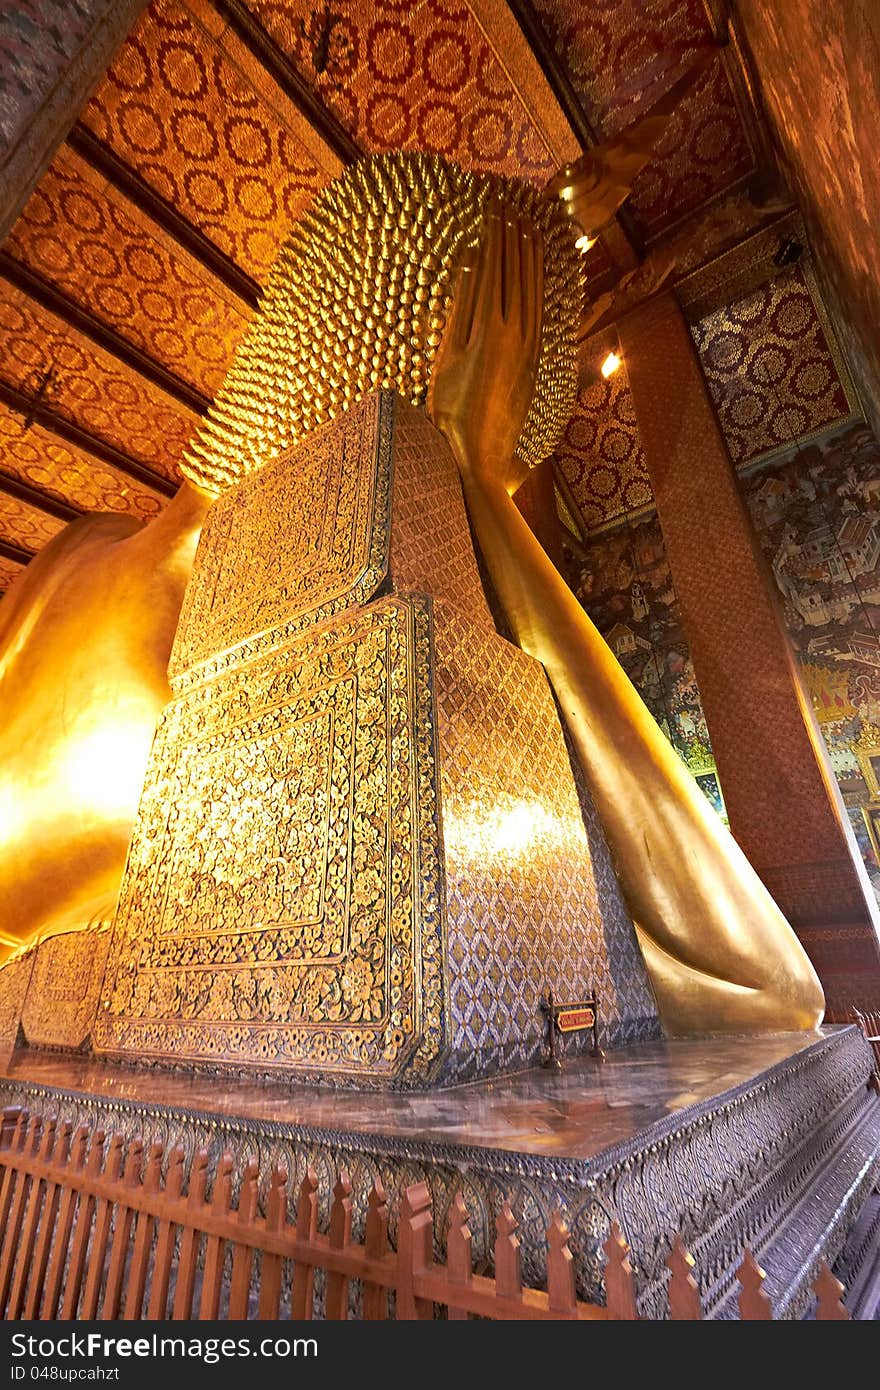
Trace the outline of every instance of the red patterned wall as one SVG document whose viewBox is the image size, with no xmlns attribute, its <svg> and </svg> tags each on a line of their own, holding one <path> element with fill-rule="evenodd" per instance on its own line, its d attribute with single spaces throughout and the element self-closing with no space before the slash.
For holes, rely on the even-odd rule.
<svg viewBox="0 0 880 1390">
<path fill-rule="evenodd" d="M 788 645 L 781 631 L 763 567 L 757 563 L 751 525 L 700 379 L 699 367 L 683 317 L 671 295 L 661 295 L 622 322 L 621 335 L 672 575 L 682 608 L 732 832 L 790 921 L 798 928 L 859 930 L 865 969 L 872 971 L 874 996 L 880 1000 L 880 957 L 853 851 L 825 788 L 825 771 L 816 759 L 822 740 L 805 722 Z"/>
<path fill-rule="evenodd" d="M 837 304 L 853 366 L 872 415 L 875 431 L 880 432 L 880 222 L 880 159 L 880 8 L 874 0 L 736 0 L 734 7 L 754 56 L 763 97 L 794 188 L 798 192 Z"/>
<path fill-rule="evenodd" d="M 852 416 L 852 409 L 843 380 L 839 350 L 825 329 L 806 273 L 799 267 L 782 273 L 766 285 L 701 319 L 691 330 L 731 457 L 738 467 Z M 577 409 L 558 451 L 560 464 L 588 526 L 603 525 L 624 514 L 653 503 L 624 365 L 607 383 L 599 378 L 579 394 Z M 587 350 L 597 366 L 612 343 L 611 336 L 590 340 Z"/>
<path fill-rule="evenodd" d="M 653 499 L 625 368 L 606 380 L 597 373 L 596 380 L 580 391 L 575 412 L 557 449 L 557 461 L 587 526 L 591 528 L 652 504 Z M 596 352 L 597 363 L 603 354 Z"/>
<path fill-rule="evenodd" d="M 850 416 L 850 407 L 830 345 L 802 271 L 795 267 L 754 292 L 713 313 L 694 326 L 692 332 L 730 453 L 737 465 Z"/>
</svg>

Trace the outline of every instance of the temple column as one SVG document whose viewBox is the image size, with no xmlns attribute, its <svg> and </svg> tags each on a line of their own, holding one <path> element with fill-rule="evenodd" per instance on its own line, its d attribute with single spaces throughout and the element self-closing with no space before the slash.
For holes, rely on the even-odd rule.
<svg viewBox="0 0 880 1390">
<path fill-rule="evenodd" d="M 94 0 L 74 6 L 67 0 L 40 0 L 34 5 L 8 7 L 0 17 L 0 43 L 4 72 L 0 88 L 0 240 L 5 238 L 38 181 L 110 63 L 115 52 L 146 5 L 146 0 Z"/>
<path fill-rule="evenodd" d="M 554 565 L 561 573 L 565 573 L 565 558 L 562 543 L 562 536 L 555 496 L 552 459 L 547 458 L 530 472 L 514 495 L 516 505 L 538 541 Z"/>
<path fill-rule="evenodd" d="M 880 1007 L 880 953 L 877 936 L 877 907 L 809 701 L 801 685 L 792 649 L 782 626 L 773 583 L 758 544 L 715 413 L 685 318 L 673 294 L 665 293 L 645 303 L 620 321 L 619 335 L 650 478 L 733 833 L 806 947 L 825 988 L 829 1017 L 846 1019 L 850 1005 Z"/>
</svg>

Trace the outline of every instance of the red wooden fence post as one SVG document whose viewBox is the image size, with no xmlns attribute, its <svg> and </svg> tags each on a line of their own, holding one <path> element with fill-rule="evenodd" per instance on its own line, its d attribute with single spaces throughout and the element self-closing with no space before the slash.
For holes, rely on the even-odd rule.
<svg viewBox="0 0 880 1390">
<path fill-rule="evenodd" d="M 172 1320 L 187 1320 L 191 1318 L 194 1289 L 201 1234 L 197 1228 L 197 1213 L 204 1207 L 207 1182 L 209 1158 L 207 1150 L 201 1149 L 194 1154 L 191 1166 L 186 1205 L 188 1218 L 193 1224 L 182 1225 L 179 1242 L 177 1269 L 172 1314 Z"/>
<path fill-rule="evenodd" d="M 334 1190 L 334 1199 L 331 1211 L 329 1234 L 329 1244 L 332 1249 L 339 1250 L 345 1249 L 350 1243 L 352 1219 L 351 1185 L 346 1170 L 341 1168 Z M 326 1281 L 325 1314 L 327 1320 L 346 1320 L 348 1315 L 349 1278 L 339 1273 L 328 1273 Z"/>
<path fill-rule="evenodd" d="M 123 1283 L 128 1255 L 128 1247 L 134 1215 L 134 1209 L 125 1203 L 125 1194 L 116 1205 L 116 1212 L 102 1317 L 111 1320 L 118 1318 L 122 1301 Z M 141 1170 L 143 1151 L 143 1141 L 138 1137 L 130 1143 L 123 1176 L 123 1187 L 135 1198 L 141 1184 Z"/>
<path fill-rule="evenodd" d="M 404 1320 L 430 1320 L 433 1316 L 433 1301 L 416 1296 L 413 1276 L 431 1266 L 433 1250 L 433 1227 L 431 1197 L 426 1183 L 422 1182 L 407 1188 L 400 1203 L 397 1260 L 397 1318 Z"/>
<path fill-rule="evenodd" d="M 229 1303 L 229 1318 L 236 1320 L 244 1320 L 248 1317 L 254 1249 L 247 1243 L 250 1228 L 256 1217 L 258 1197 L 259 1164 L 254 1156 L 248 1160 L 242 1179 L 236 1214 L 236 1224 L 242 1234 L 235 1233 Z"/>
<path fill-rule="evenodd" d="M 603 1248 L 606 1256 L 604 1276 L 608 1314 L 610 1320 L 638 1320 L 635 1299 L 632 1268 L 629 1258 L 629 1248 L 623 1237 L 619 1224 L 615 1220 Z"/>
<path fill-rule="evenodd" d="M 0 1259 L 0 1316 L 3 1316 L 12 1283 L 23 1218 L 31 1187 L 31 1179 L 25 1172 L 12 1170 L 11 1175 L 11 1185 L 9 1189 L 4 1225 L 0 1235 L 2 1239 L 2 1255 Z M 43 1124 L 42 1117 L 34 1116 L 27 1121 L 22 1152 L 29 1157 L 37 1156 Z M 23 1110 L 21 1120 L 25 1121 L 27 1113 Z M 22 1123 L 19 1134 L 24 1128 Z"/>
<path fill-rule="evenodd" d="M 219 1316 L 225 1248 L 227 1243 L 221 1236 L 211 1235 L 206 1242 L 203 1280 L 199 1304 L 199 1319 L 204 1320 L 217 1320 Z M 212 1216 L 227 1217 L 231 1206 L 233 1158 L 229 1152 L 223 1152 L 219 1161 L 212 1191 L 211 1208 Z"/>
<path fill-rule="evenodd" d="M 576 1296 L 574 1262 L 568 1243 L 569 1231 L 561 1212 L 558 1208 L 553 1214 L 548 1232 L 548 1251 L 547 1270 L 548 1304 L 549 1310 L 554 1317 L 561 1319 L 576 1317 Z"/>
<path fill-rule="evenodd" d="M 19 1319 L 28 1277 L 31 1272 L 31 1268 L 46 1187 L 41 1178 L 32 1178 L 20 1234 L 15 1255 L 15 1270 L 8 1305 L 4 1316 L 8 1320 Z M 56 1116 L 50 1116 L 46 1122 L 37 1154 L 42 1162 L 47 1162 L 53 1149 L 57 1122 Z"/>
<path fill-rule="evenodd" d="M 67 1262 L 71 1232 L 75 1214 L 78 1194 L 75 1188 L 63 1186 L 63 1172 L 59 1172 L 61 1194 L 48 1271 L 39 1316 L 44 1319 L 56 1319 L 63 1277 Z M 88 1136 L 88 1128 L 82 1124 L 74 1134 L 70 1149 L 69 1170 L 75 1175 L 79 1175 L 85 1167 Z"/>
<path fill-rule="evenodd" d="M 737 1275 L 741 1290 L 738 1301 L 741 1320 L 773 1320 L 772 1306 L 769 1297 L 763 1287 L 765 1272 L 758 1264 L 750 1250 L 746 1248 Z"/>
<path fill-rule="evenodd" d="M 370 1192 L 365 1225 L 365 1250 L 368 1257 L 374 1260 L 382 1259 L 388 1251 L 388 1211 L 386 1195 L 381 1180 L 377 1179 Z M 385 1320 L 387 1316 L 387 1291 L 384 1286 L 365 1280 L 363 1284 L 363 1320 Z"/>
<path fill-rule="evenodd" d="M 142 1210 L 137 1213 L 135 1238 L 129 1270 L 123 1314 L 123 1318 L 129 1320 L 140 1320 L 149 1266 L 155 1218 L 149 1212 Z M 163 1145 L 155 1141 L 150 1148 L 143 1180 L 144 1195 L 155 1197 L 159 1190 L 163 1149 Z"/>
<path fill-rule="evenodd" d="M 317 1175 L 311 1166 L 302 1180 L 297 1206 L 296 1239 L 305 1242 L 313 1242 L 317 1229 Z M 314 1280 L 314 1265 L 298 1261 L 295 1265 L 293 1274 L 291 1315 L 294 1320 L 311 1320 L 313 1310 Z"/>
<path fill-rule="evenodd" d="M 0 1155 L 13 1147 L 14 1137 L 17 1131 L 22 1113 L 22 1106 L 9 1106 L 2 1109 L 2 1122 L 0 1122 Z"/>
<path fill-rule="evenodd" d="M 826 1261 L 822 1260 L 819 1273 L 813 1284 L 813 1289 L 817 1296 L 816 1320 L 851 1320 L 851 1314 L 842 1302 L 843 1286 L 833 1274 Z"/>
<path fill-rule="evenodd" d="M 76 1319 L 85 1268 L 85 1263 L 95 1207 L 95 1198 L 83 1190 L 79 1196 L 60 1318 L 65 1320 Z M 105 1134 L 102 1129 L 93 1132 L 85 1168 L 85 1175 L 94 1181 L 100 1174 L 103 1162 Z"/>
<path fill-rule="evenodd" d="M 468 1213 L 462 1192 L 458 1190 L 451 1207 L 447 1231 L 447 1276 L 451 1284 L 468 1285 L 472 1278 L 472 1233 L 468 1223 Z M 467 1320 L 467 1311 L 456 1306 L 450 1301 L 448 1308 L 448 1320 Z"/>
<path fill-rule="evenodd" d="M 509 1202 L 505 1202 L 496 1220 L 496 1239 L 494 1248 L 496 1291 L 500 1298 L 521 1302 L 522 1298 L 522 1281 L 520 1241 L 516 1234 L 517 1224 L 512 1212 Z"/>
<path fill-rule="evenodd" d="M 149 1320 L 164 1320 L 166 1316 L 171 1267 L 175 1247 L 177 1227 L 172 1218 L 183 1189 L 185 1153 L 182 1147 L 177 1145 L 169 1152 L 162 1212 L 158 1225 L 148 1312 Z"/>
<path fill-rule="evenodd" d="M 57 1179 L 66 1173 L 70 1149 L 71 1123 L 66 1120 L 58 1130 L 51 1158 L 53 1175 L 47 1182 L 43 1214 L 31 1278 L 22 1314 L 23 1319 L 30 1320 L 37 1318 L 46 1282 L 46 1273 L 53 1239 L 58 1233 L 58 1216 L 62 1189 Z"/>
<path fill-rule="evenodd" d="M 261 1254 L 260 1291 L 257 1317 L 262 1320 L 276 1319 L 279 1313 L 283 1256 L 265 1251 Z M 288 1203 L 287 1189 L 288 1169 L 279 1163 L 273 1170 L 267 1199 L 265 1224 L 267 1232 L 280 1235 L 287 1223 Z"/>
<path fill-rule="evenodd" d="M 670 1316 L 671 1320 L 701 1320 L 702 1312 L 699 1290 L 692 1273 L 696 1263 L 684 1246 L 680 1236 L 677 1235 L 666 1264 L 670 1271 L 668 1294 Z"/>
<path fill-rule="evenodd" d="M 111 1138 L 100 1185 L 103 1191 L 95 1200 L 92 1238 L 89 1248 L 84 1291 L 79 1317 L 85 1321 L 97 1318 L 101 1284 L 104 1272 L 105 1258 L 115 1203 L 113 1197 L 106 1195 L 112 1191 L 121 1174 L 123 1161 L 123 1136 L 115 1133 Z"/>
</svg>

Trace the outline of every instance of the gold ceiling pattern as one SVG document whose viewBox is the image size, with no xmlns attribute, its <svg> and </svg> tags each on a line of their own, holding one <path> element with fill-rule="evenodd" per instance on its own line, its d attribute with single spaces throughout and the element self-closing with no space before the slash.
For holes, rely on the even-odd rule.
<svg viewBox="0 0 880 1390">
<path fill-rule="evenodd" d="M 242 307 L 223 298 L 209 278 L 196 276 L 183 261 L 136 224 L 114 200 L 107 189 L 96 189 L 77 168 L 71 155 L 62 147 L 24 210 L 3 249 L 74 300 L 88 301 L 93 314 L 149 356 L 210 397 L 221 385 L 228 361 L 248 319 Z"/>
<path fill-rule="evenodd" d="M 606 139 L 630 124 L 638 107 L 672 79 L 685 63 L 706 52 L 713 38 L 704 0 L 558 0 L 535 0 L 534 7 L 596 131 Z M 629 204 L 642 233 L 653 238 L 749 173 L 756 163 L 723 59 L 718 56 L 680 107 L 650 166 L 637 178 Z"/>
<path fill-rule="evenodd" d="M 524 104 L 466 3 L 454 0 L 431 0 L 415 6 L 395 0 L 358 0 L 335 7 L 323 73 L 315 69 L 324 59 L 322 40 L 327 16 L 305 0 L 249 0 L 249 8 L 305 77 L 313 82 L 325 103 L 364 151 L 376 153 L 391 149 L 432 150 L 475 170 L 500 173 L 545 183 L 557 165 L 535 119 Z"/>
<path fill-rule="evenodd" d="M 3 470 L 7 475 L 72 505 L 82 511 L 110 511 L 130 513 L 148 521 L 160 511 L 164 499 L 117 471 L 61 443 L 36 423 L 27 428 L 21 418 L 0 402 L 0 446 Z"/>
<path fill-rule="evenodd" d="M 18 575 L 22 572 L 23 566 L 9 559 L 4 556 L 0 555 L 0 587 L 4 592 Z"/>
<path fill-rule="evenodd" d="M 166 478 L 177 479 L 177 460 L 194 427 L 196 417 L 170 400 L 152 384 L 122 366 L 56 317 L 10 286 L 5 286 L 0 303 L 0 379 L 32 397 L 44 381 L 47 401 L 59 415 L 80 425 L 104 441 L 151 465 Z"/>
<path fill-rule="evenodd" d="M 289 225 L 327 180 L 329 170 L 321 171 L 305 148 L 283 123 L 277 111 L 266 107 L 238 67 L 228 60 L 184 7 L 164 0 L 154 0 L 83 113 L 83 122 L 161 195 L 248 273 L 262 280 Z"/>
<path fill-rule="evenodd" d="M 0 492 L 0 536 L 12 544 L 32 553 L 40 550 L 65 526 L 64 522 L 8 494 Z"/>
</svg>

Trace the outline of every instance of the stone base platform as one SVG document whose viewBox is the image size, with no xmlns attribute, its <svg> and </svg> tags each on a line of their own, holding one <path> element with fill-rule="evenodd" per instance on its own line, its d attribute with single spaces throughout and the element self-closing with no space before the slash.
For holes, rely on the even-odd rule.
<svg viewBox="0 0 880 1390">
<path fill-rule="evenodd" d="M 453 1197 L 461 1190 L 469 1209 L 475 1256 L 488 1262 L 496 1214 L 507 1197 L 520 1223 L 524 1271 L 530 1283 L 541 1282 L 545 1231 L 555 1206 L 567 1212 L 581 1298 L 602 1298 L 601 1246 L 615 1217 L 631 1247 L 642 1317 L 665 1316 L 665 1257 L 679 1230 L 696 1260 L 706 1317 L 735 1317 L 733 1270 L 748 1243 L 768 1273 L 766 1285 L 778 1317 L 799 1318 L 809 1313 L 811 1282 L 820 1257 L 835 1262 L 871 1196 L 880 1166 L 880 1101 L 868 1087 L 871 1057 L 858 1029 L 840 1026 L 815 1033 L 758 1038 L 667 1041 L 619 1049 L 603 1063 L 578 1058 L 561 1074 L 538 1069 L 492 1083 L 480 1082 L 434 1093 L 345 1093 L 147 1070 L 68 1054 L 19 1049 L 0 1078 L 0 1101 L 76 1122 L 95 1121 L 108 1130 L 184 1146 L 188 1161 L 198 1147 L 231 1152 L 238 1168 L 255 1155 L 264 1170 L 282 1160 L 297 1184 L 312 1164 L 325 1202 L 341 1164 L 353 1180 L 356 1237 L 368 1191 L 378 1176 L 392 1196 L 408 1183 L 425 1180 L 431 1189 L 439 1244 Z"/>
</svg>

